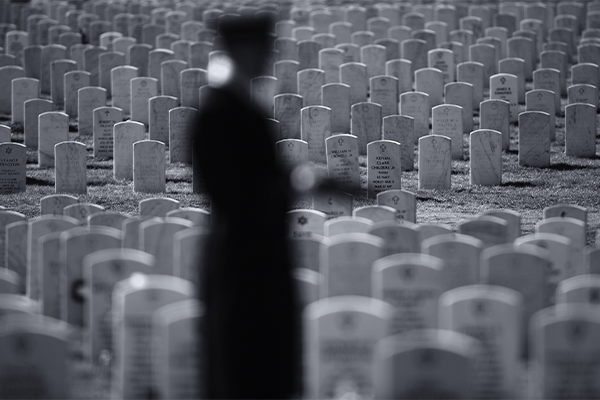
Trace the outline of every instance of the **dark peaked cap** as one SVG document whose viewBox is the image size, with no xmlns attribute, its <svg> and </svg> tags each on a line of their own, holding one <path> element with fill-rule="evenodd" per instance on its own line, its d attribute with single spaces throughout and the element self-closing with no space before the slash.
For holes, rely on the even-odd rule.
<svg viewBox="0 0 600 400">
<path fill-rule="evenodd" d="M 233 14 L 223 16 L 219 22 L 219 36 L 221 36 L 225 46 L 230 49 L 238 46 L 242 46 L 250 44 L 257 45 L 271 46 L 275 37 L 273 33 L 274 29 L 274 20 L 270 13 L 260 13 L 253 16 L 241 16 Z"/>
</svg>

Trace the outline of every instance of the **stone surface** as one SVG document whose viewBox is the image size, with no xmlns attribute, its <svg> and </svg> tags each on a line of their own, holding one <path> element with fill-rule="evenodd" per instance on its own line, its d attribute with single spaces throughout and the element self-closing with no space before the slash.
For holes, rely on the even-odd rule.
<svg viewBox="0 0 600 400">
<path fill-rule="evenodd" d="M 388 190 L 401 189 L 401 148 L 400 143 L 388 140 L 379 140 L 371 142 L 367 146 L 367 182 L 368 196 L 372 198 L 376 198 L 378 193 Z"/>
<path fill-rule="evenodd" d="M 351 134 L 358 138 L 358 146 L 359 154 L 365 155 L 367 150 L 367 144 L 381 139 L 382 108 L 379 104 L 371 103 L 357 103 L 351 106 Z"/>
<path fill-rule="evenodd" d="M 66 193 L 87 194 L 86 148 L 84 144 L 72 141 L 65 141 L 55 145 L 54 151 L 55 155 L 55 193 Z"/>
<path fill-rule="evenodd" d="M 523 166 L 540 167 L 550 167 L 550 135 L 549 122 L 550 118 L 548 113 L 533 111 L 529 111 L 519 114 L 519 141 L 518 154 L 519 165 Z"/>
<path fill-rule="evenodd" d="M 414 120 L 412 117 L 400 115 L 392 115 L 383 118 L 383 140 L 389 140 L 397 142 L 400 144 L 401 158 L 401 169 L 404 171 L 409 171 L 414 169 Z"/>
<path fill-rule="evenodd" d="M 22 144 L 5 142 L 0 144 L 0 193 L 5 194 L 18 193 L 26 191 L 26 161 L 27 157 L 26 152 L 26 146 Z"/>
<path fill-rule="evenodd" d="M 169 113 L 169 142 L 168 140 L 169 149 L 170 163 L 180 163 L 192 164 L 192 138 L 190 137 L 189 126 L 195 121 L 197 112 L 195 109 L 187 107 L 178 107 L 170 110 Z"/>
<path fill-rule="evenodd" d="M 143 140 L 133 143 L 133 173 L 134 191 L 150 193 L 155 192 L 165 192 L 166 185 L 165 170 L 166 165 L 165 154 L 165 147 L 164 143 L 154 140 Z"/>
<path fill-rule="evenodd" d="M 518 81 L 516 75 L 506 74 L 497 74 L 490 77 L 490 99 L 499 99 L 508 101 L 510 105 L 509 112 L 509 117 L 510 123 L 517 122 L 519 114 L 518 99 Z"/>
<path fill-rule="evenodd" d="M 114 136 L 113 173 L 114 179 L 121 179 L 133 181 L 133 143 L 144 140 L 145 134 L 145 128 L 142 123 L 133 121 L 117 122 L 113 127 Z"/>
<path fill-rule="evenodd" d="M 130 117 L 132 121 L 136 121 L 148 125 L 150 121 L 149 103 L 151 98 L 157 96 L 158 90 L 157 86 L 158 82 L 156 79 L 147 77 L 141 77 L 139 78 L 132 78 L 130 82 L 131 105 L 130 106 Z"/>
<path fill-rule="evenodd" d="M 459 106 L 447 104 L 444 104 L 433 107 L 432 112 L 432 134 L 445 136 L 451 138 L 451 154 L 452 158 L 462 160 L 464 156 L 463 145 L 463 109 Z"/>
<path fill-rule="evenodd" d="M 54 152 L 54 146 L 58 143 L 69 140 L 68 116 L 64 113 L 58 112 L 46 112 L 39 115 L 38 120 L 39 137 L 38 144 L 38 166 L 54 167 L 55 163 Z"/>
<path fill-rule="evenodd" d="M 418 185 L 419 189 L 431 189 L 442 190 L 451 188 L 451 139 L 447 137 L 438 135 L 428 135 L 419 139 L 418 156 Z"/>
<path fill-rule="evenodd" d="M 565 107 L 565 152 L 567 156 L 594 158 L 596 155 L 596 132 L 597 128 L 596 113 L 597 107 L 591 104 L 579 103 L 570 104 Z"/>
<path fill-rule="evenodd" d="M 350 190 L 355 191 L 360 189 L 360 180 L 358 158 L 359 153 L 358 146 L 358 140 L 354 135 L 340 134 L 331 136 L 325 140 L 327 159 L 327 167 L 329 178 L 333 180 L 342 187 L 346 187 Z"/>
<path fill-rule="evenodd" d="M 81 136 L 93 136 L 94 118 L 93 119 L 95 109 L 101 107 L 105 107 L 107 103 L 106 89 L 99 87 L 89 87 L 85 87 L 78 90 L 78 131 Z"/>
<path fill-rule="evenodd" d="M 413 118 L 414 130 L 414 144 L 417 144 L 420 138 L 429 134 L 429 124 L 430 108 L 428 96 L 426 93 L 418 92 L 409 92 L 400 94 L 400 115 L 408 116 Z"/>
<path fill-rule="evenodd" d="M 492 130 L 481 129 L 471 132 L 469 142 L 470 164 L 470 185 L 481 185 L 490 186 L 502 184 L 502 133 Z"/>
<path fill-rule="evenodd" d="M 27 147 L 33 149 L 38 149 L 39 133 L 39 116 L 44 113 L 53 111 L 53 104 L 49 100 L 37 99 L 32 99 L 24 102 L 24 136 L 25 134 L 24 142 Z"/>
<path fill-rule="evenodd" d="M 94 141 L 93 145 L 94 153 L 94 157 L 113 158 L 114 150 L 114 139 L 113 128 L 115 124 L 123 121 L 123 112 L 121 109 L 114 107 L 99 107 L 93 110 L 93 137 Z"/>
</svg>

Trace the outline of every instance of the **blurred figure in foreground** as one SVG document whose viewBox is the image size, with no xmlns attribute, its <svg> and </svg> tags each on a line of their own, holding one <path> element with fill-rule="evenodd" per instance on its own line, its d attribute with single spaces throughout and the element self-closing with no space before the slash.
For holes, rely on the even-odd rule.
<svg viewBox="0 0 600 400">
<path fill-rule="evenodd" d="M 221 21 L 219 28 L 220 39 L 232 63 L 232 70 L 223 69 L 219 84 L 214 84 L 203 96 L 194 134 L 195 160 L 206 191 L 211 197 L 212 231 L 201 279 L 201 299 L 206 308 L 203 332 L 202 364 L 205 370 L 204 380 L 207 397 L 213 399 L 282 399 L 296 397 L 300 392 L 300 325 L 287 242 L 286 217 L 292 194 L 288 174 L 277 164 L 274 144 L 265 115 L 251 103 L 250 80 L 263 74 L 273 47 L 273 22 L 269 16 L 251 17 L 228 16 Z"/>
</svg>

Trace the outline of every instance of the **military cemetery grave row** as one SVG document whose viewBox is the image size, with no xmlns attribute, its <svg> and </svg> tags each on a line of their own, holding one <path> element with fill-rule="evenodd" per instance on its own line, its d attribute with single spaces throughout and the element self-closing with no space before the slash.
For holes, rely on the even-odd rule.
<svg viewBox="0 0 600 400">
<path fill-rule="evenodd" d="M 309 398 L 373 397 L 378 398 L 600 398 L 597 358 L 600 323 L 596 308 L 600 301 L 598 203 L 546 206 L 541 220 L 527 221 L 516 211 L 492 206 L 494 194 L 506 189 L 506 172 L 562 174 L 552 167 L 564 160 L 597 165 L 597 116 L 600 81 L 600 2 L 401 2 L 259 2 L 238 3 L 171 1 L 88 1 L 78 4 L 62 1 L 0 2 L 0 192 L 8 199 L 31 195 L 40 212 L 26 216 L 17 203 L 1 202 L 0 233 L 0 398 L 48 398 L 91 397 L 88 379 L 72 379 L 74 365 L 101 375 L 100 398 L 199 398 L 205 393 L 197 378 L 203 367 L 196 356 L 203 309 L 197 299 L 201 264 L 210 227 L 210 212 L 166 197 L 147 197 L 132 214 L 96 205 L 88 179 L 97 162 L 105 162 L 125 196 L 167 192 L 167 170 L 180 167 L 192 172 L 191 192 L 202 197 L 189 131 L 209 85 L 218 85 L 227 71 L 227 58 L 216 29 L 223 14 L 272 13 L 277 21 L 275 47 L 267 75 L 251 80 L 252 101 L 269 117 L 277 156 L 288 169 L 308 164 L 354 193 L 318 193 L 288 214 L 289 235 L 304 316 L 304 397 Z M 423 198 L 454 193 L 465 170 L 470 188 L 489 187 L 487 209 L 450 225 L 434 223 Z M 53 173 L 54 194 L 47 195 L 27 181 L 41 172 Z"/>
</svg>

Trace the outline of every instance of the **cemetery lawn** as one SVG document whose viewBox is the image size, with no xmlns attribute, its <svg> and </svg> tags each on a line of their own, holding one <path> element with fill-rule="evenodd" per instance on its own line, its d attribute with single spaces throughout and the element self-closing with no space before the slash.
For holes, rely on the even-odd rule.
<svg viewBox="0 0 600 400">
<path fill-rule="evenodd" d="M 465 161 L 452 160 L 452 189 L 443 191 L 417 189 L 417 171 L 403 171 L 402 176 L 402 188 L 417 193 L 417 223 L 442 223 L 454 227 L 461 219 L 472 218 L 485 210 L 506 208 L 519 212 L 523 218 L 523 235 L 535 231 L 535 223 L 542 219 L 543 208 L 560 203 L 576 204 L 589 209 L 588 221 L 587 244 L 593 245 L 596 230 L 600 228 L 600 157 L 585 159 L 565 156 L 564 118 L 556 117 L 556 141 L 551 144 L 551 167 L 546 169 L 522 167 L 517 164 L 517 128 L 511 125 L 511 144 L 509 153 L 503 153 L 503 182 L 501 186 L 473 186 L 469 184 L 468 135 L 463 135 L 463 144 L 465 151 Z M 88 195 L 78 195 L 80 202 L 89 202 L 103 206 L 106 210 L 139 215 L 138 205 L 140 200 L 158 196 L 170 197 L 180 201 L 182 207 L 197 207 L 210 210 L 209 197 L 192 193 L 192 167 L 181 163 L 169 164 L 167 150 L 166 194 L 142 194 L 133 192 L 133 183 L 114 179 L 111 160 L 92 157 L 92 137 L 79 137 L 75 123 L 70 124 L 70 139 L 85 143 L 87 150 Z M 27 192 L 18 194 L 3 195 L 0 204 L 8 209 L 22 213 L 29 219 L 40 215 L 40 198 L 55 193 L 53 168 L 37 167 L 37 151 L 27 149 Z M 366 181 L 366 157 L 360 156 L 360 163 L 362 192 L 355 200 L 354 207 L 376 204 L 375 200 L 367 198 Z M 13 124 L 13 141 L 23 143 L 24 138 L 22 124 Z M 305 198 L 296 201 L 292 208 L 312 208 L 311 199 Z M 315 168 L 326 170 L 325 164 L 313 164 Z M 243 207 L 243 197 L 253 195 L 240 193 L 240 203 Z M 474 130 L 478 128 L 478 118 L 476 113 Z M 10 125 L 9 121 L 0 119 L 0 123 Z M 260 188 L 259 173 L 255 187 Z M 418 160 L 415 153 L 415 167 Z M 600 137 L 595 145 L 600 145 Z M 230 182 L 235 186 L 235 178 Z"/>
</svg>

